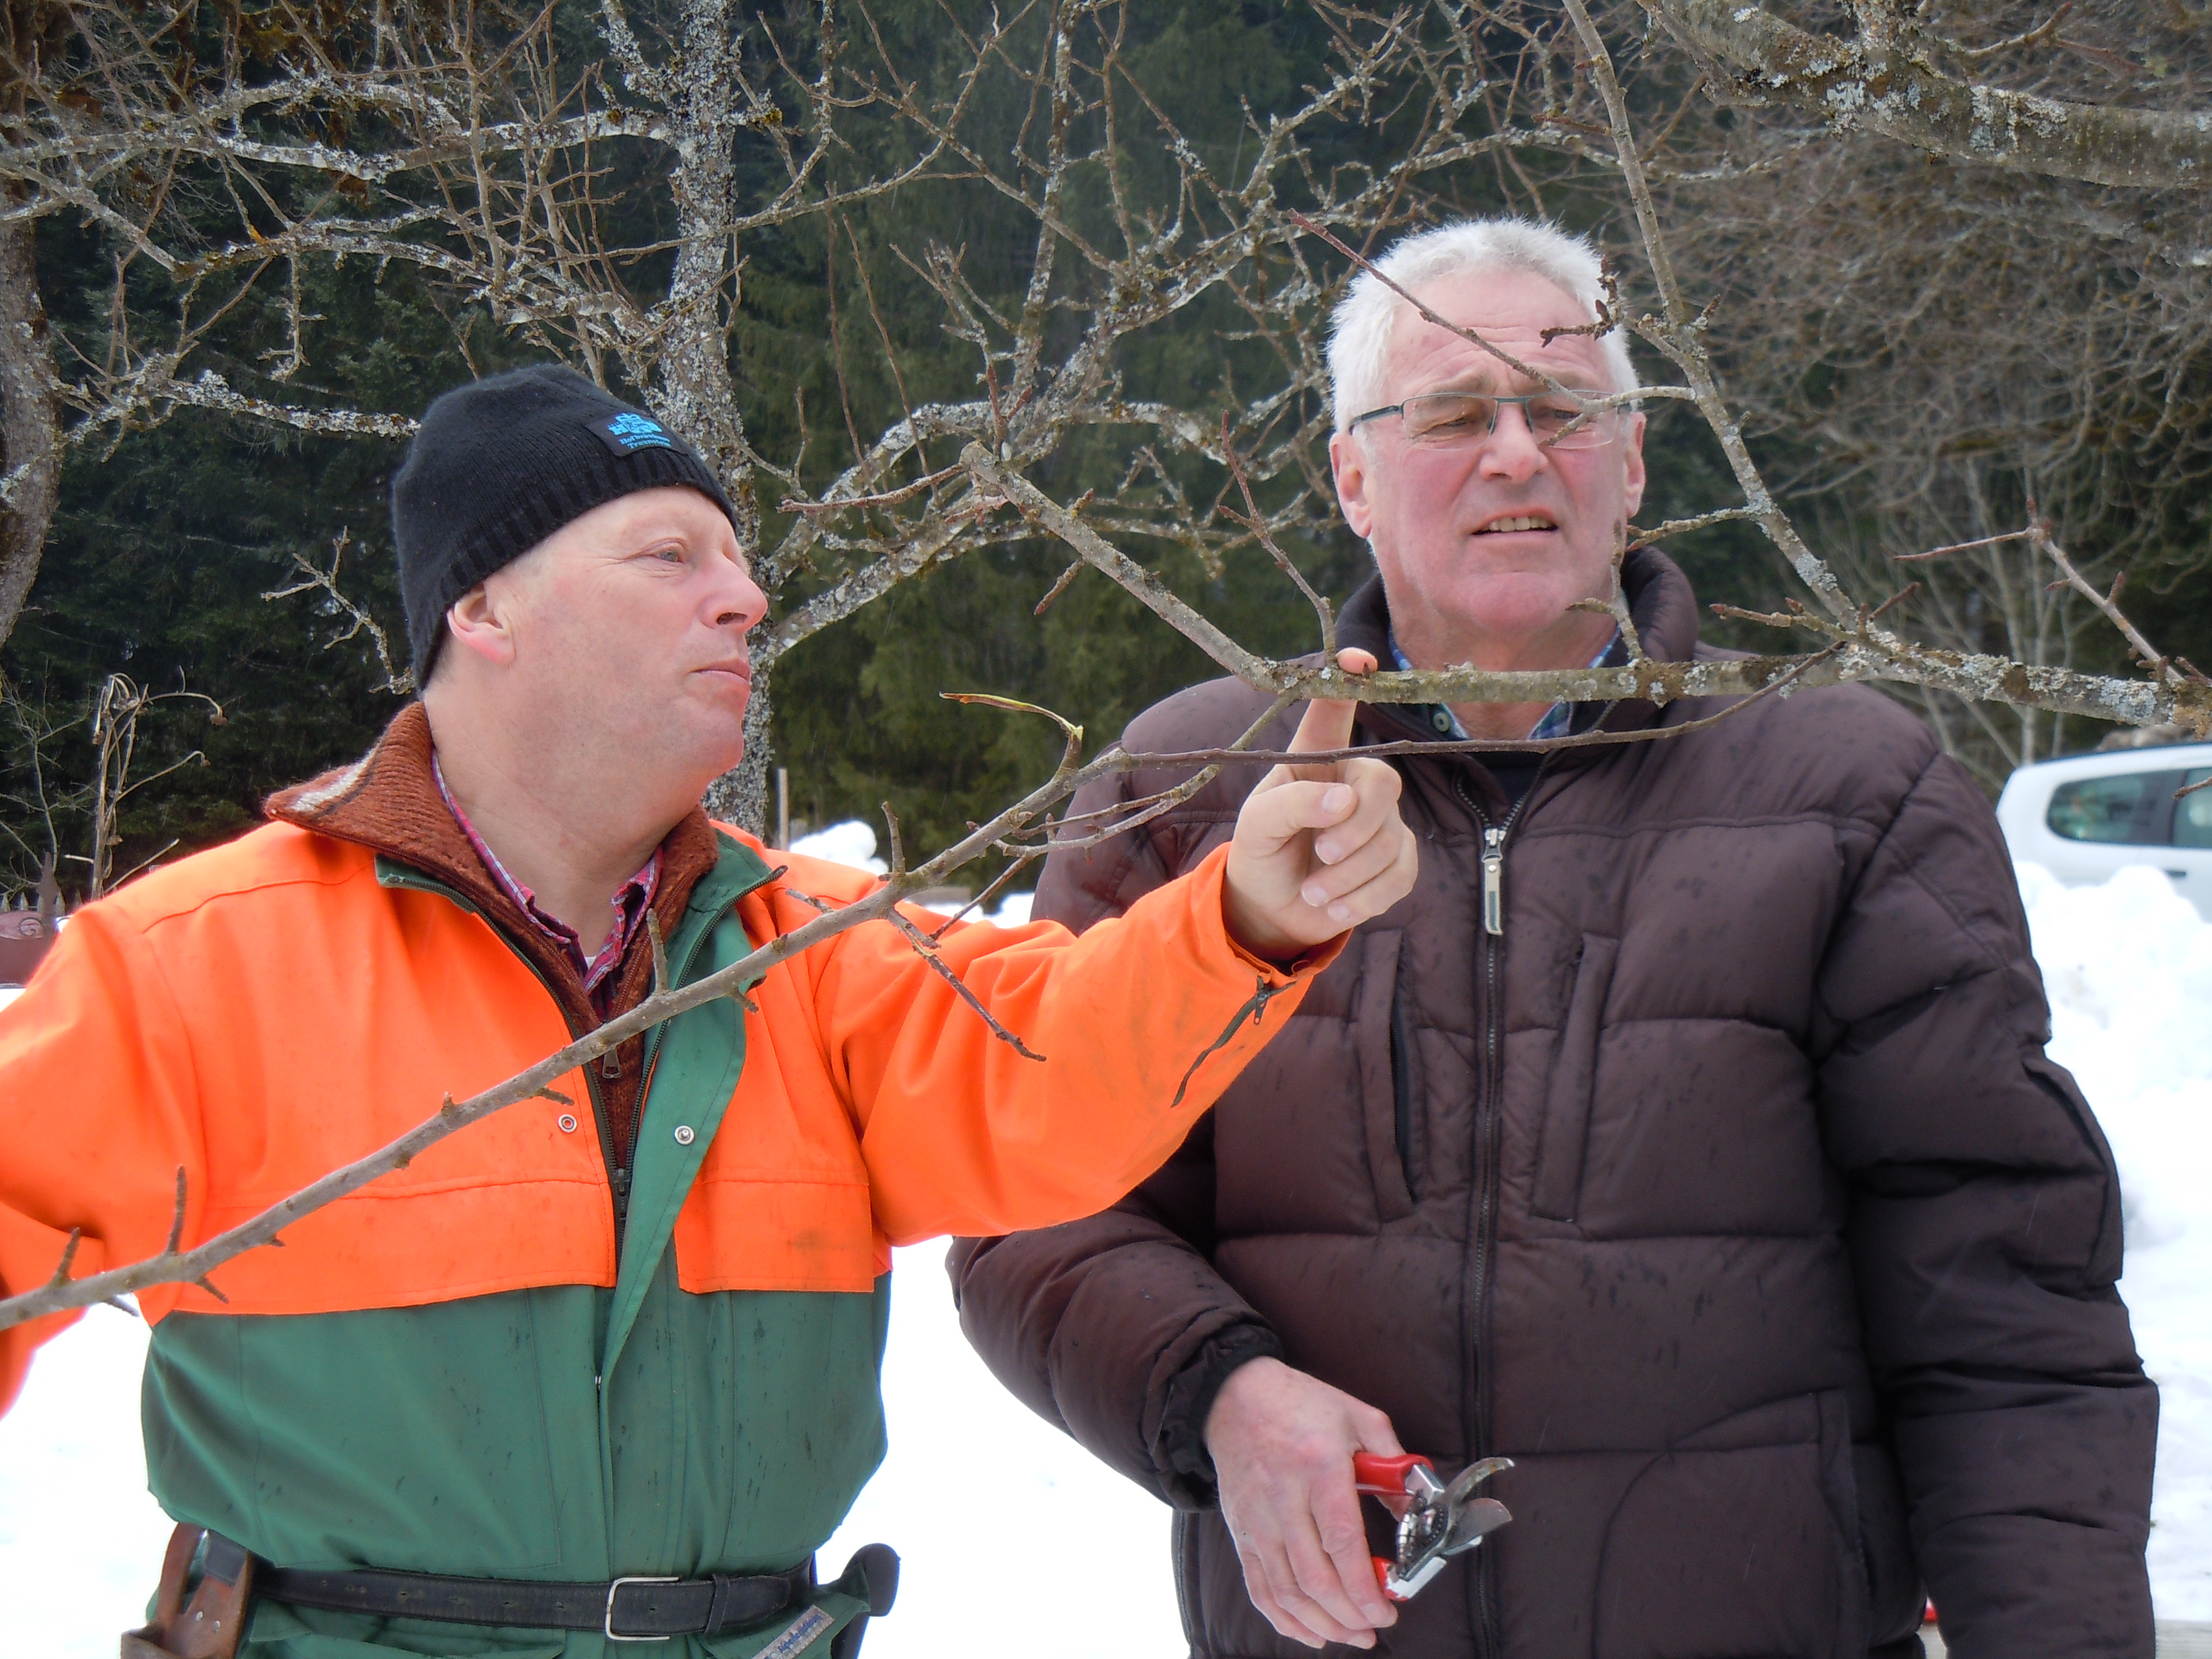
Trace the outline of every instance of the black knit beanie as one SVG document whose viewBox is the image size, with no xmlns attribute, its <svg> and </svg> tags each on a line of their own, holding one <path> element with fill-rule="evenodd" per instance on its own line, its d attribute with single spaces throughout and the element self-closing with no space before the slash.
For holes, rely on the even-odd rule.
<svg viewBox="0 0 2212 1659">
<path fill-rule="evenodd" d="M 609 501 L 643 489 L 678 484 L 698 489 L 735 520 L 732 506 L 712 471 L 691 449 L 653 417 L 618 400 L 571 368 L 540 364 L 479 380 L 437 398 L 425 414 L 392 485 L 392 516 L 414 677 L 418 688 L 425 684 L 445 635 L 444 615 L 462 595 L 572 521 Z"/>
</svg>

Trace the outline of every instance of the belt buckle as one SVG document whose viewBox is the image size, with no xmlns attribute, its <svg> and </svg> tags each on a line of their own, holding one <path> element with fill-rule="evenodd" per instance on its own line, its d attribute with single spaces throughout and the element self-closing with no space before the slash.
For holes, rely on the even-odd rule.
<svg viewBox="0 0 2212 1659">
<path fill-rule="evenodd" d="M 609 1584 L 603 1631 L 605 1638 L 611 1642 L 649 1642 L 672 1640 L 672 1637 L 664 1634 L 635 1635 L 616 1632 L 613 1626 L 615 1603 L 620 1589 L 628 1584 L 663 1584 L 680 1582 L 677 1577 L 630 1576 L 615 1578 Z"/>
</svg>

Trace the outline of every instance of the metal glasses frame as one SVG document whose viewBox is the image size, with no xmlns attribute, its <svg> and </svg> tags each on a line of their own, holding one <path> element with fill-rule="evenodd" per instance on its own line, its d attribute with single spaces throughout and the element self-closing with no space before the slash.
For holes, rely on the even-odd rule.
<svg viewBox="0 0 2212 1659">
<path fill-rule="evenodd" d="M 1394 414 L 1402 415 L 1410 405 L 1430 398 L 1450 397 L 1483 399 L 1491 404 L 1491 417 L 1484 436 L 1495 435 L 1498 411 L 1505 404 L 1520 408 L 1524 421 L 1534 436 L 1533 424 L 1528 422 L 1528 410 L 1530 404 L 1559 398 L 1560 393 L 1548 391 L 1522 394 L 1500 394 L 1462 391 L 1440 391 L 1419 394 L 1393 404 L 1370 410 L 1353 417 L 1346 429 L 1354 429 L 1366 422 Z M 1612 443 L 1615 435 L 1610 427 L 1599 424 L 1617 410 L 1613 407 L 1582 412 L 1586 424 L 1575 431 L 1596 434 L 1593 441 L 1571 447 L 1599 448 Z M 1537 441 L 1546 447 L 1556 447 L 1559 439 Z"/>
</svg>

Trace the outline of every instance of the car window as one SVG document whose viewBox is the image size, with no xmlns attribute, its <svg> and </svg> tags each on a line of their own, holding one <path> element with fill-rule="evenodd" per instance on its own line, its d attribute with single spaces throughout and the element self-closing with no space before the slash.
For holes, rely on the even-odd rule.
<svg viewBox="0 0 2212 1659">
<path fill-rule="evenodd" d="M 2212 787 L 2185 796 L 2175 805 L 2173 843 L 2179 847 L 2212 848 Z M 2188 772 L 2184 781 L 2185 786 L 2212 782 L 2212 769 L 2197 769 Z"/>
<path fill-rule="evenodd" d="M 2128 774 L 2079 780 L 2061 785 L 2052 795 L 2047 815 L 2047 824 L 2057 836 L 2073 841 L 2144 845 L 2164 844 L 2166 841 L 2167 807 L 2183 775 L 2178 772 Z M 2191 796 L 2183 805 L 2200 799 Z M 2208 833 L 2212 833 L 2212 821 L 2208 821 Z"/>
</svg>

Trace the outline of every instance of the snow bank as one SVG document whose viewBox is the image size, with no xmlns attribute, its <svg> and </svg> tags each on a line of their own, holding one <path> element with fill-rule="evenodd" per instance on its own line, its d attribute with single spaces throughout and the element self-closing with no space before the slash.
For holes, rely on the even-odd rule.
<svg viewBox="0 0 2212 1659">
<path fill-rule="evenodd" d="M 2052 1057 L 2074 1073 L 2102 1123 L 2120 1170 L 2127 1253 L 2122 1290 L 2147 1370 L 2161 1390 L 2159 1450 L 2149 1556 L 2158 1617 L 2166 1620 L 2212 1620 L 2212 1203 L 2205 1194 L 2212 1141 L 2212 928 L 2155 867 L 2125 868 L 2101 887 L 2066 888 L 2040 866 L 2019 866 L 2020 881 L 2053 1012 Z"/>
<path fill-rule="evenodd" d="M 790 851 L 861 868 L 878 875 L 888 873 L 888 863 L 877 856 L 878 839 L 874 828 L 863 821 L 846 821 L 793 840 Z"/>
<path fill-rule="evenodd" d="M 1183 1650 L 1167 1557 L 1168 1513 L 1029 1413 L 1000 1389 L 960 1338 L 942 1270 L 942 1244 L 899 1252 L 885 1387 L 892 1454 L 823 1557 L 832 1571 L 858 1544 L 880 1538 L 899 1548 L 908 1562 L 898 1613 L 870 1632 L 866 1659 L 949 1659 L 980 1651 L 1049 1652 L 1058 1659 L 1164 1659 Z M 2020 878 L 2053 1004 L 2053 1056 L 2075 1071 L 2105 1126 L 2122 1169 L 2129 1255 L 2124 1285 L 2141 1349 L 2164 1395 L 2150 1561 L 2160 1619 L 2212 1620 L 2212 1202 L 2203 1194 L 2212 1147 L 2212 933 L 2154 869 L 2128 870 L 2100 889 L 2064 889 L 2039 867 L 2022 866 Z M 21 1402 L 0 1425 L 0 1650 L 57 1659 L 107 1659 L 149 1591 L 167 1525 L 146 1495 L 135 1407 L 143 1328 L 98 1309 L 35 1363 Z M 873 830 L 857 823 L 806 838 L 800 849 L 864 866 L 874 856 Z M 1010 898 L 997 918 L 1025 919 L 1026 894 Z"/>
<path fill-rule="evenodd" d="M 891 1455 L 820 1557 L 827 1571 L 839 1571 L 854 1548 L 879 1539 L 898 1549 L 904 1561 L 897 1611 L 866 1635 L 863 1659 L 970 1659 L 978 1653 L 1034 1654 L 1057 1659 L 1169 1659 L 1187 1653 L 1170 1569 L 1170 1511 L 1012 1400 L 961 1337 L 943 1264 L 944 1243 L 898 1251 L 884 1388 Z"/>
<path fill-rule="evenodd" d="M 89 1310 L 76 1327 L 40 1352 L 17 1406 L 0 1423 L 0 1653 L 51 1659 L 114 1659 L 120 1632 L 142 1623 L 173 1524 L 147 1494 L 137 1405 L 148 1333 L 137 1318 L 104 1307 Z"/>
<path fill-rule="evenodd" d="M 879 875 L 888 873 L 888 864 L 878 855 L 878 842 L 875 830 L 866 822 L 854 820 L 833 824 L 820 831 L 797 838 L 791 843 L 792 851 L 848 865 Z M 994 909 L 981 913 L 980 919 L 1002 926 L 1019 926 L 1029 921 L 1032 894 L 1028 892 L 1003 893 Z"/>
</svg>

